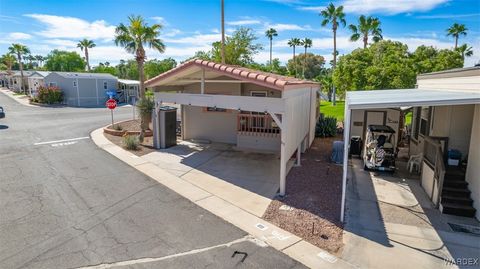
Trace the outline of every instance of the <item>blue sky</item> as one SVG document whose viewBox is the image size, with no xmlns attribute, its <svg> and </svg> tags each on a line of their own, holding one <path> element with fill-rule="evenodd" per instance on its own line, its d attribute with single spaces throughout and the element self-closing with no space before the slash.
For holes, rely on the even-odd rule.
<svg viewBox="0 0 480 269">
<path fill-rule="evenodd" d="M 29 46 L 33 54 L 46 55 L 51 49 L 61 49 L 81 52 L 76 47 L 77 40 L 85 38 L 93 39 L 98 45 L 90 51 L 92 65 L 106 61 L 115 64 L 121 59 L 131 59 L 134 57 L 113 43 L 114 29 L 120 22 L 126 22 L 127 16 L 133 14 L 143 16 L 149 24 L 160 23 L 164 25 L 161 36 L 167 47 L 164 54 L 147 50 L 147 58 L 159 58 L 172 57 L 180 61 L 191 56 L 198 50 L 208 50 L 211 43 L 220 39 L 220 0 L 165 0 L 161 1 L 147 0 L 92 0 L 88 1 L 68 0 L 18 0 L 12 1 L 0 0 L 0 54 L 5 53 L 9 45 L 14 42 Z M 480 60 L 480 0 L 342 0 L 333 2 L 337 5 L 344 5 L 348 24 L 356 23 L 359 15 L 363 14 L 376 16 L 381 20 L 384 38 L 396 40 L 406 43 L 411 50 L 422 44 L 443 48 L 453 47 L 454 39 L 445 36 L 445 29 L 455 22 L 465 24 L 469 30 L 467 36 L 460 39 L 459 44 L 467 43 L 474 48 L 474 56 L 466 60 L 465 66 L 471 66 Z M 318 12 L 331 1 L 288 0 L 225 0 L 226 32 L 230 33 L 239 26 L 251 27 L 259 37 L 258 42 L 264 44 L 264 50 L 254 57 L 257 62 L 266 62 L 268 58 L 268 41 L 264 36 L 265 29 L 273 27 L 280 33 L 274 40 L 274 56 L 284 62 L 290 58 L 292 53 L 286 43 L 289 38 L 296 37 L 313 39 L 312 52 L 323 55 L 327 60 L 331 59 L 332 45 L 332 34 L 329 28 L 321 27 Z M 337 43 L 341 55 L 363 45 L 359 42 L 350 42 L 348 28 L 339 29 Z"/>
</svg>

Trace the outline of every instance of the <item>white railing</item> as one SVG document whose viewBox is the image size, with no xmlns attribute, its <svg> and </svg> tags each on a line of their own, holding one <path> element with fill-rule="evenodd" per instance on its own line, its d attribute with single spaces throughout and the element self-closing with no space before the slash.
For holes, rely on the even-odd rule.
<svg viewBox="0 0 480 269">
<path fill-rule="evenodd" d="M 237 130 L 238 134 L 243 135 L 261 136 L 268 137 L 280 137 L 280 129 L 270 115 L 266 114 L 237 114 Z"/>
<path fill-rule="evenodd" d="M 434 181 L 434 184 L 432 184 L 432 189 L 430 197 L 434 197 L 433 195 L 436 187 L 437 191 L 437 200 L 433 201 L 436 207 L 438 208 L 441 201 L 441 197 L 446 169 L 445 167 L 444 152 L 442 148 L 442 142 L 444 142 L 446 151 L 446 145 L 448 142 L 448 138 L 432 137 L 425 137 L 424 143 L 424 147 L 425 161 L 432 165 L 434 173 L 433 177 Z"/>
</svg>

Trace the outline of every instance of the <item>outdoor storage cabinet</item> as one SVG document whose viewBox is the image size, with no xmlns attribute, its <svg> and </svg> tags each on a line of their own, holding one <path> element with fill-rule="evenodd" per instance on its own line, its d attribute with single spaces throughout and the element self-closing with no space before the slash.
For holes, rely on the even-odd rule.
<svg viewBox="0 0 480 269">
<path fill-rule="evenodd" d="M 177 121 L 176 112 L 177 108 L 168 106 L 162 106 L 158 108 L 158 112 L 154 114 L 153 120 L 154 122 L 154 144 L 155 148 L 164 149 L 176 145 L 177 141 L 176 132 Z"/>
</svg>

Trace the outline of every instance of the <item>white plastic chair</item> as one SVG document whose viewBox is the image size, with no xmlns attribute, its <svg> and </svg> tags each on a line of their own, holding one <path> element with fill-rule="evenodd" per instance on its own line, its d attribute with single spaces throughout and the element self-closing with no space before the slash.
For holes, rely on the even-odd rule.
<svg viewBox="0 0 480 269">
<path fill-rule="evenodd" d="M 420 173 L 421 169 L 421 164 L 423 160 L 423 154 L 419 154 L 415 155 L 411 155 L 407 164 L 407 168 L 410 173 L 412 173 L 415 168 L 416 173 Z"/>
</svg>

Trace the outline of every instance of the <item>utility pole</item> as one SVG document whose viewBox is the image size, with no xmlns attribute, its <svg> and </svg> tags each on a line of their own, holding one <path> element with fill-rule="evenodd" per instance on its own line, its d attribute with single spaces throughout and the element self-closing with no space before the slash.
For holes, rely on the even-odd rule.
<svg viewBox="0 0 480 269">
<path fill-rule="evenodd" d="M 221 44 L 221 56 L 222 64 L 225 64 L 225 39 L 224 16 L 224 0 L 221 0 L 221 33 L 222 37 Z"/>
</svg>

